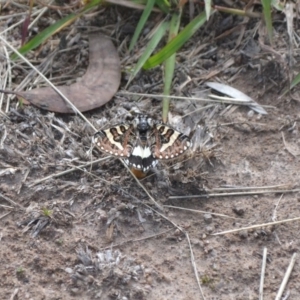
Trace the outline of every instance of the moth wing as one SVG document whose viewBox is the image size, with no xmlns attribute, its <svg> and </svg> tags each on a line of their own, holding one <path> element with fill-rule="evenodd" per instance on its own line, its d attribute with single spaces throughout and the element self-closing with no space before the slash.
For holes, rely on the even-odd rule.
<svg viewBox="0 0 300 300">
<path fill-rule="evenodd" d="M 151 151 L 151 145 L 149 145 L 148 140 L 146 143 L 142 143 L 138 140 L 133 147 L 131 155 L 126 159 L 125 160 L 129 167 L 132 167 L 136 169 L 141 170 L 146 173 L 150 169 L 156 166 L 157 162 L 157 161 L 153 156 L 152 152 Z"/>
<path fill-rule="evenodd" d="M 100 151 L 119 157 L 130 157 L 132 150 L 132 145 L 130 141 L 133 135 L 132 130 L 132 125 L 120 124 L 98 132 L 94 136 L 93 142 L 97 146 Z"/>
<path fill-rule="evenodd" d="M 185 135 L 165 124 L 157 124 L 154 128 L 154 132 L 155 140 L 151 148 L 153 156 L 158 159 L 162 160 L 166 160 L 174 158 L 182 154 L 191 147 L 191 142 L 188 136 Z"/>
</svg>

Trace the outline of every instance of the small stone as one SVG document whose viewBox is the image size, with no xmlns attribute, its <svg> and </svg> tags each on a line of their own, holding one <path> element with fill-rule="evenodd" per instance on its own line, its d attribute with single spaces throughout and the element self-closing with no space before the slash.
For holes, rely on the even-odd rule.
<svg viewBox="0 0 300 300">
<path fill-rule="evenodd" d="M 199 239 L 191 239 L 191 242 L 193 246 L 200 246 L 201 243 Z"/>
<path fill-rule="evenodd" d="M 254 116 L 254 112 L 255 111 L 251 110 L 247 113 L 247 117 L 250 119 Z"/>
<path fill-rule="evenodd" d="M 212 215 L 207 213 L 208 214 L 204 214 L 203 218 L 204 218 L 205 223 L 210 224 L 212 221 Z"/>
<path fill-rule="evenodd" d="M 214 228 L 211 226 L 206 226 L 205 231 L 210 234 L 214 231 Z"/>
<path fill-rule="evenodd" d="M 234 213 L 235 213 L 239 216 L 240 216 L 244 215 L 245 211 L 243 207 L 239 206 L 234 206 L 232 209 Z"/>
<path fill-rule="evenodd" d="M 78 288 L 73 288 L 69 291 L 71 291 L 71 293 L 75 295 L 76 294 L 78 294 L 79 290 Z"/>
<path fill-rule="evenodd" d="M 73 272 L 72 268 L 67 268 L 69 267 L 65 268 L 65 271 L 70 274 L 74 273 Z"/>
<path fill-rule="evenodd" d="M 239 237 L 243 239 L 246 239 L 248 236 L 248 231 L 247 230 L 243 230 L 239 232 Z"/>
</svg>

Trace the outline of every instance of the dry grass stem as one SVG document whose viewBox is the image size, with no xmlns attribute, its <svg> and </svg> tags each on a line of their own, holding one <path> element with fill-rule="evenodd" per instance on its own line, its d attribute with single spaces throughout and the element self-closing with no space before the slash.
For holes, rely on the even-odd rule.
<svg viewBox="0 0 300 300">
<path fill-rule="evenodd" d="M 96 133 L 97 131 L 97 130 L 93 125 L 74 105 L 64 94 L 60 92 L 60 91 L 56 86 L 52 84 L 52 82 L 47 79 L 45 75 L 44 75 L 34 66 L 21 54 L 12 46 L 0 35 L 0 38 L 2 42 L 6 44 L 9 48 L 21 58 L 37 73 L 60 95 L 71 107 L 73 109 L 74 113 L 77 113 L 85 122 L 91 126 Z"/>
<path fill-rule="evenodd" d="M 277 294 L 275 300 L 280 300 L 282 296 L 284 290 L 288 281 L 294 266 L 296 259 L 297 253 L 294 253 L 292 256 L 290 263 L 283 279 Z"/>
<path fill-rule="evenodd" d="M 299 153 L 293 153 L 293 152 L 287 144 L 285 140 L 284 134 L 285 133 L 281 132 L 284 145 L 285 149 L 295 158 L 297 158 L 297 154 Z"/>
<path fill-rule="evenodd" d="M 15 202 L 6 196 L 4 196 L 1 192 L 0 194 L 0 198 L 2 198 L 11 204 L 20 208 L 23 210 L 25 210 L 25 208 L 21 205 Z"/>
<path fill-rule="evenodd" d="M 265 273 L 267 257 L 267 249 L 265 246 L 263 252 L 262 265 L 261 274 L 259 290 L 259 300 L 263 300 L 263 291 L 264 283 Z"/>
<path fill-rule="evenodd" d="M 300 219 L 300 217 L 296 217 L 298 218 L 286 219 L 279 221 L 266 223 L 254 225 L 252 226 L 235 229 L 225 231 L 216 233 L 211 234 L 213 235 L 221 235 L 229 233 L 233 233 L 241 231 L 253 229 L 270 226 L 286 223 L 295 221 L 299 221 Z"/>
<path fill-rule="evenodd" d="M 69 173 L 79 169 L 80 168 L 86 167 L 96 163 L 100 162 L 109 158 L 110 158 L 110 156 L 106 156 L 108 157 L 101 158 L 97 160 L 92 161 L 82 165 L 74 167 L 70 169 L 54 174 L 52 174 L 41 179 L 37 180 L 32 183 L 28 185 L 28 187 L 32 187 L 36 185 L 49 179 L 59 177 L 61 176 Z"/>
<path fill-rule="evenodd" d="M 182 199 L 201 198 L 222 197 L 231 196 L 236 196 L 255 195 L 261 194 L 280 193 L 295 193 L 300 192 L 300 189 L 277 190 L 275 188 L 274 190 L 258 191 L 254 192 L 250 192 L 222 193 L 210 193 L 199 195 L 176 196 L 171 196 L 167 199 Z"/>
<path fill-rule="evenodd" d="M 17 295 L 19 291 L 19 288 L 16 288 L 13 292 L 10 298 L 10 300 L 14 300 L 18 299 Z"/>
<path fill-rule="evenodd" d="M 11 86 L 11 81 L 12 76 L 11 71 L 11 63 L 7 49 L 4 45 L 3 48 L 5 55 L 7 63 L 7 68 L 4 77 L 5 78 L 1 80 L 1 88 L 5 89 L 6 88 Z M 6 113 L 9 111 L 9 107 L 11 95 L 8 95 L 7 100 L 5 111 Z M 4 97 L 4 94 L 1 94 L 0 101 L 0 110 L 2 110 L 3 101 Z"/>
<path fill-rule="evenodd" d="M 13 23 L 13 25 L 0 32 L 0 35 L 4 35 L 3 34 L 10 31 L 14 28 L 24 23 L 24 19 L 22 18 L 19 22 Z M 31 16 L 33 17 L 44 11 L 45 11 L 49 8 L 43 8 L 38 10 L 37 10 L 33 12 L 32 12 Z M 13 16 L 11 15 L 7 16 L 10 18 Z M 26 15 L 29 13 L 26 13 L 28 12 L 24 13 Z"/>
<path fill-rule="evenodd" d="M 163 207 L 165 207 L 169 208 L 182 210 L 194 212 L 198 213 L 207 214 L 213 215 L 226 218 L 235 219 L 239 219 L 241 218 L 237 218 L 222 214 L 214 213 L 208 211 L 204 211 L 191 209 L 180 207 L 168 205 L 163 205 Z"/>
<path fill-rule="evenodd" d="M 130 170 L 127 164 L 125 164 L 125 163 L 121 158 L 120 160 L 125 167 L 130 173 L 140 187 L 142 188 L 149 198 L 152 203 L 153 201 L 153 203 L 160 211 L 164 211 L 163 207 L 159 204 L 157 202 L 150 194 L 143 184 L 140 182 Z"/>
<path fill-rule="evenodd" d="M 171 96 L 166 96 L 159 94 L 152 94 L 138 93 L 123 91 L 118 91 L 118 93 L 116 94 L 125 95 L 136 96 L 152 98 L 159 99 L 161 99 L 165 97 L 170 99 L 187 100 L 198 101 L 208 103 L 225 104 L 229 104 L 247 106 L 251 105 L 252 106 L 259 106 L 269 108 L 277 108 L 273 106 L 265 106 L 250 102 L 241 101 L 235 100 L 230 100 L 230 98 L 226 99 L 213 99 L 194 97 L 186 97 L 173 95 Z"/>
<path fill-rule="evenodd" d="M 42 16 L 49 8 L 49 7 L 53 2 L 53 0 L 50 0 L 47 6 L 44 6 L 43 8 L 37 16 L 36 18 L 31 21 L 28 27 L 28 29 L 32 28 L 34 25 Z"/>
<path fill-rule="evenodd" d="M 4 218 L 10 214 L 11 214 L 12 211 L 11 211 L 7 213 L 1 216 L 0 215 L 0 220 L 4 219 Z"/>
<path fill-rule="evenodd" d="M 283 194 L 282 194 L 276 204 L 274 208 L 274 210 L 272 216 L 272 220 L 274 223 L 277 219 L 277 209 L 282 198 L 283 198 Z"/>
<path fill-rule="evenodd" d="M 221 191 L 234 191 L 238 190 L 241 191 L 256 190 L 260 190 L 273 189 L 280 188 L 280 189 L 284 188 L 288 188 L 291 186 L 287 184 L 281 184 L 279 185 L 262 186 L 254 187 L 256 186 L 250 187 L 232 187 L 228 187 L 214 188 L 209 190 L 210 192 Z"/>
<path fill-rule="evenodd" d="M 185 232 L 185 235 L 188 241 L 189 247 L 190 249 L 191 261 L 193 268 L 196 279 L 201 296 L 203 300 L 207 299 L 204 296 L 202 288 L 200 282 L 197 267 L 194 256 L 192 247 L 189 236 L 187 232 Z"/>
<path fill-rule="evenodd" d="M 0 207 L 4 208 L 5 209 L 14 209 L 14 207 L 5 205 L 0 205 Z"/>
<path fill-rule="evenodd" d="M 194 272 L 199 289 L 202 297 L 202 299 L 206 300 L 205 299 L 200 283 L 197 267 L 195 261 L 193 252 L 189 237 L 188 233 L 185 231 L 179 226 L 163 214 L 155 210 L 151 207 L 147 205 L 145 205 L 149 208 L 166 220 L 170 222 L 170 223 L 184 234 L 185 234 L 186 238 L 187 238 L 190 250 L 191 256 L 191 260 Z"/>
</svg>

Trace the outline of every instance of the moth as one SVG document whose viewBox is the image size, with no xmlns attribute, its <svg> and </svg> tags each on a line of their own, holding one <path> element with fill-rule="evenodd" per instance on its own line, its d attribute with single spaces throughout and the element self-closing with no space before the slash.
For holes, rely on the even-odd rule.
<svg viewBox="0 0 300 300">
<path fill-rule="evenodd" d="M 109 154 L 123 159 L 127 165 L 133 169 L 139 170 L 144 173 L 147 173 L 150 169 L 155 167 L 159 160 L 169 160 L 177 157 L 182 154 L 191 147 L 191 142 L 189 137 L 169 126 L 156 120 L 145 114 L 137 114 L 132 120 L 100 131 L 95 134 L 93 140 L 94 145 L 96 145 L 100 151 L 105 152 Z"/>
</svg>

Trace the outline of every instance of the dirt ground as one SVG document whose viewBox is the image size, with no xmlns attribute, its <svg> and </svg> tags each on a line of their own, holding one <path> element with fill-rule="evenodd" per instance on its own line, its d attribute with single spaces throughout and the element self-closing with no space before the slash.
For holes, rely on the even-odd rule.
<svg viewBox="0 0 300 300">
<path fill-rule="evenodd" d="M 298 192 L 300 175 L 298 123 L 300 104 L 289 95 L 279 98 L 288 76 L 284 64 L 259 46 L 258 35 L 253 38 L 254 23 L 247 24 L 243 42 L 234 50 L 239 31 L 212 42 L 212 37 L 219 36 L 222 19 L 221 15 L 215 15 L 212 23 L 200 30 L 179 54 L 173 93 L 184 96 L 201 95 L 208 89 L 204 85 L 205 79 L 225 83 L 240 90 L 265 107 L 268 115 L 259 115 L 246 106 L 234 106 L 192 101 L 173 101 L 170 109 L 173 117 L 183 115 L 183 127 L 189 130 L 195 146 L 186 156 L 171 164 L 160 163 L 157 169 L 140 182 L 165 210 L 160 212 L 118 159 L 110 158 L 91 165 L 90 161 L 106 157 L 95 149 L 90 153 L 93 131 L 79 116 L 54 114 L 31 106 L 16 107 L 17 100 L 13 99 L 6 117 L 0 116 L 1 139 L 0 148 L 0 299 L 176 299 L 181 300 L 202 299 L 192 262 L 194 260 L 203 294 L 207 300 L 258 299 L 263 249 L 268 250 L 264 286 L 264 299 L 274 299 L 293 254 L 299 251 L 300 220 L 271 226 L 267 226 L 218 235 L 212 235 L 218 232 L 299 217 L 300 197 Z M 120 19 L 120 8 L 111 7 L 77 21 L 72 28 L 74 36 L 84 26 L 98 28 L 111 37 L 118 48 L 124 70 L 131 62 L 131 58 L 126 58 L 122 43 L 140 16 L 129 11 Z M 161 111 L 160 100 L 148 97 L 138 98 L 126 96 L 120 92 L 108 104 L 84 115 L 98 128 L 115 124 L 117 119 L 134 107 L 160 118 Z M 159 95 L 162 90 L 161 68 L 139 75 L 127 90 Z M 82 55 L 75 72 L 69 65 L 79 56 L 76 48 L 57 57 L 55 77 L 65 73 L 74 81 L 87 65 L 87 55 Z M 282 299 L 300 299 L 300 264 L 297 258 Z M 285 25 L 283 21 L 275 30 L 274 50 L 283 57 L 287 51 Z M 13 68 L 13 85 L 17 85 L 26 74 L 25 66 Z M 81 31 L 81 37 L 76 43 L 87 51 L 87 33 Z M 209 141 L 199 147 L 197 136 L 201 127 Z M 187 55 L 204 43 L 208 44 L 196 56 Z M 44 59 L 52 50 L 39 50 L 38 61 Z M 57 15 L 51 11 L 40 20 L 41 24 Z M 228 68 L 222 69 L 226 61 L 233 57 L 235 63 Z M 178 88 L 188 76 L 193 80 L 179 90 Z M 1 15 L 6 15 L 19 8 L 13 5 Z M 123 74 L 120 91 L 124 90 L 127 75 Z M 20 37 L 20 29 L 13 29 L 14 38 Z M 214 70 L 221 71 L 214 77 L 207 76 Z M 295 48 L 294 58 L 299 60 L 299 51 Z M 194 194 L 195 198 L 175 198 Z M 241 19 L 234 19 L 230 25 L 234 26 Z M 260 193 L 269 186 L 269 193 Z M 118 30 L 113 26 L 118 18 Z M 243 191 L 238 196 L 229 193 Z M 1 61 L 5 57 L 1 49 Z M 297 90 L 292 94 L 297 98 Z"/>
</svg>

